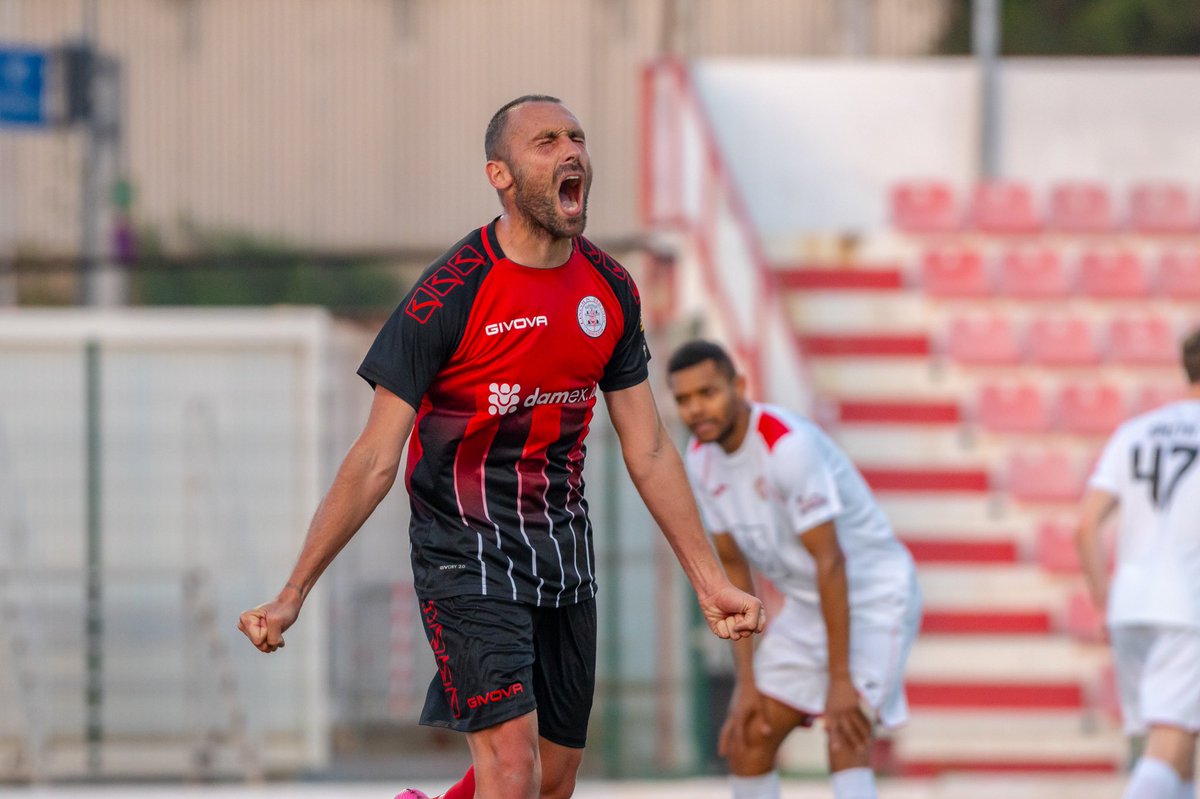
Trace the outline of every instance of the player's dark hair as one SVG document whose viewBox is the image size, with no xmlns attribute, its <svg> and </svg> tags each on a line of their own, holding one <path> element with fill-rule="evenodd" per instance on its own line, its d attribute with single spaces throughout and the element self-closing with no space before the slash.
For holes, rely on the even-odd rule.
<svg viewBox="0 0 1200 799">
<path fill-rule="evenodd" d="M 511 100 L 495 112 L 488 124 L 485 135 L 485 156 L 487 160 L 503 160 L 509 156 L 505 151 L 504 142 L 508 117 L 511 110 L 523 104 L 534 102 L 547 102 L 561 105 L 562 101 L 558 98 L 552 96 L 540 94 L 527 94 Z"/>
<path fill-rule="evenodd" d="M 1185 339 L 1182 345 L 1182 359 L 1184 368 L 1190 383 L 1195 384 L 1200 384 L 1200 329 L 1199 328 Z"/>
<path fill-rule="evenodd" d="M 733 379 L 736 375 L 736 369 L 732 360 L 726 350 L 714 342 L 696 339 L 679 346 L 670 357 L 667 368 L 668 375 L 700 364 L 711 360 L 720 372 L 728 378 Z"/>
</svg>

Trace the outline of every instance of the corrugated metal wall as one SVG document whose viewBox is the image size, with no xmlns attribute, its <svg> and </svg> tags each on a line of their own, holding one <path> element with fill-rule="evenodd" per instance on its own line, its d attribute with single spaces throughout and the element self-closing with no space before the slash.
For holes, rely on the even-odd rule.
<svg viewBox="0 0 1200 799">
<path fill-rule="evenodd" d="M 920 52 L 939 29 L 944 0 L 307 0 L 0 0 L 0 43 L 52 45 L 80 35 L 86 2 L 96 2 L 99 46 L 122 61 L 125 79 L 124 164 L 137 192 L 134 219 L 170 237 L 185 225 L 248 232 L 300 246 L 339 250 L 441 249 L 499 209 L 483 175 L 482 132 L 494 108 L 522 92 L 544 92 L 563 97 L 589 131 L 596 176 L 592 197 L 592 236 L 608 240 L 637 232 L 638 102 L 641 63 L 665 49 L 686 56 L 719 54 L 826 55 L 847 52 L 846 20 L 855 19 L 865 52 L 889 54 Z M 0 132 L 0 253 L 73 253 L 78 245 L 81 150 L 78 132 Z"/>
</svg>

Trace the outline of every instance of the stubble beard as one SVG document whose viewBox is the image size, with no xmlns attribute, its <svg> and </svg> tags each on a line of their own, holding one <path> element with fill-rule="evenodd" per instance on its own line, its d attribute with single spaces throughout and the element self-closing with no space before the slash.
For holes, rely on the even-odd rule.
<svg viewBox="0 0 1200 799">
<path fill-rule="evenodd" d="M 513 170 L 516 180 L 514 200 L 515 209 L 526 221 L 531 230 L 542 233 L 548 239 L 565 239 L 574 237 L 582 234 L 586 226 L 588 194 L 590 187 L 590 173 L 585 173 L 582 200 L 583 210 L 577 217 L 568 219 L 560 215 L 557 200 L 557 174 L 552 185 L 539 189 L 531 186 L 532 181 L 528 180 L 519 170 Z"/>
</svg>

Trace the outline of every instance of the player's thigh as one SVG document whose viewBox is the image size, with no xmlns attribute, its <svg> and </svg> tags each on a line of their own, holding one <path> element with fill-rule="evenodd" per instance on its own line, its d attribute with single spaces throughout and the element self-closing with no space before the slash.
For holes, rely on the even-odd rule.
<svg viewBox="0 0 1200 799">
<path fill-rule="evenodd" d="M 559 608 L 538 608 L 535 613 L 533 686 L 537 701 L 539 732 L 544 739 L 565 748 L 584 749 L 594 695 L 597 639 L 596 600 L 588 600 Z"/>
<path fill-rule="evenodd" d="M 908 711 L 904 688 L 904 672 L 909 653 L 916 636 L 920 621 L 920 604 L 917 598 L 904 599 L 897 597 L 885 599 L 856 611 L 851 622 L 851 670 L 855 685 L 866 704 L 873 710 L 877 719 L 884 727 L 893 728 L 903 725 L 908 719 Z"/>
<path fill-rule="evenodd" d="M 1200 732 L 1200 631 L 1185 628 L 1172 627 L 1157 629 L 1146 657 L 1140 688 L 1141 711 L 1145 721 L 1152 729 L 1157 726 L 1174 727 L 1186 733 Z"/>
<path fill-rule="evenodd" d="M 536 707 L 533 676 L 535 655 L 533 610 L 526 605 L 478 596 L 420 600 L 422 618 L 437 670 L 428 690 L 421 718 L 421 724 L 448 728 L 465 733 L 473 733 L 532 712 Z"/>
</svg>

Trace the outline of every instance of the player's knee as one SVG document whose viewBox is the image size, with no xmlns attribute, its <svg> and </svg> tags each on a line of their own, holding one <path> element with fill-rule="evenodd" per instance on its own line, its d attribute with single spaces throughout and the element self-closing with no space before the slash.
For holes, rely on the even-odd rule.
<svg viewBox="0 0 1200 799">
<path fill-rule="evenodd" d="M 574 795 L 576 784 L 576 773 L 559 772 L 554 774 L 544 773 L 542 782 L 540 799 L 568 799 Z"/>
</svg>

